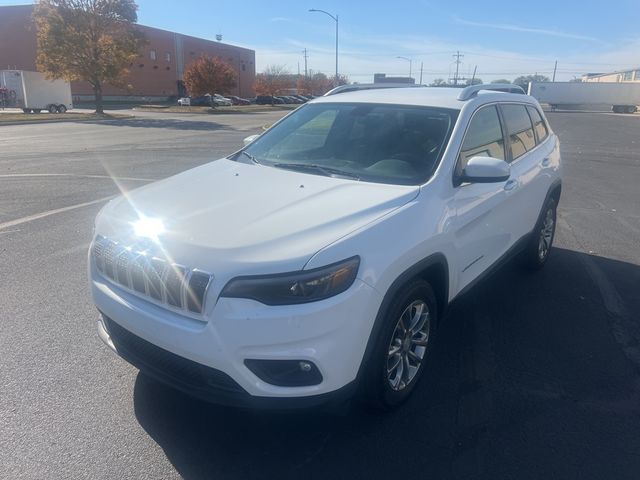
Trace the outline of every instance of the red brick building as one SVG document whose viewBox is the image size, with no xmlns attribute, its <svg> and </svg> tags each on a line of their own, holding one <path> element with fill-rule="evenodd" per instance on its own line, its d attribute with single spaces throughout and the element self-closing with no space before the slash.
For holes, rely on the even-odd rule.
<svg viewBox="0 0 640 480">
<path fill-rule="evenodd" d="M 145 97 L 156 100 L 185 94 L 181 89 L 182 79 L 185 68 L 192 61 L 204 54 L 220 58 L 231 64 L 238 72 L 238 85 L 231 93 L 245 98 L 254 96 L 253 86 L 255 79 L 255 51 L 244 48 L 150 27 L 139 25 L 137 27 L 146 35 L 147 43 L 140 56 L 130 67 L 130 73 L 128 81 L 129 88 L 124 90 L 106 86 L 104 90 L 105 99 L 110 100 L 130 99 L 135 100 Z M 32 19 L 33 5 L 0 6 L 0 69 L 36 70 L 36 28 Z M 75 100 L 87 100 L 93 98 L 91 86 L 85 82 L 73 82 L 71 88 Z"/>
</svg>

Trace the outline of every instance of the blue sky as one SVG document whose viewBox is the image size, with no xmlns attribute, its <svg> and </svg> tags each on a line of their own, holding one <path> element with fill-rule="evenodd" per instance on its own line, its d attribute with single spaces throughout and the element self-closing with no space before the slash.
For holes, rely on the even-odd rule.
<svg viewBox="0 0 640 480">
<path fill-rule="evenodd" d="M 557 80 L 566 80 L 587 72 L 599 72 L 640 66 L 640 0 L 617 0 L 602 2 L 549 0 L 480 2 L 470 1 L 397 0 L 393 2 L 314 0 L 255 1 L 139 0 L 139 23 L 211 39 L 220 32 L 225 42 L 255 49 L 258 71 L 270 64 L 284 64 L 292 73 L 304 68 L 303 49 L 308 48 L 308 68 L 330 74 L 334 71 L 334 21 L 320 13 L 309 13 L 308 8 L 319 8 L 340 16 L 340 71 L 355 81 L 370 82 L 374 72 L 402 75 L 409 74 L 409 62 L 395 57 L 402 56 L 412 59 L 414 77 L 419 78 L 420 64 L 424 65 L 423 81 L 450 77 L 454 68 L 452 54 L 458 50 L 464 55 L 460 73 L 469 76 L 477 64 L 477 76 L 486 80 L 501 78 L 512 79 L 520 74 L 541 73 L 551 76 L 554 60 L 558 60 Z M 0 0 L 0 5 L 30 2 Z"/>
</svg>

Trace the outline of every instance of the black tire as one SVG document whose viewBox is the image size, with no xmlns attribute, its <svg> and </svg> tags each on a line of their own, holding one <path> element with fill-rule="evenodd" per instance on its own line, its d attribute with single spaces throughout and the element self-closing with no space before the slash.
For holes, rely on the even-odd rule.
<svg viewBox="0 0 640 480">
<path fill-rule="evenodd" d="M 47 110 L 50 112 L 48 113 L 54 114 L 58 112 L 58 110 L 57 106 L 52 104 L 47 107 Z"/>
<path fill-rule="evenodd" d="M 382 325 L 364 372 L 362 387 L 363 399 L 367 405 L 377 410 L 388 411 L 402 404 L 412 393 L 428 365 L 429 357 L 435 338 L 438 315 L 436 298 L 433 289 L 427 281 L 416 278 L 400 289 L 385 312 Z M 406 321 L 423 317 L 416 314 L 418 305 L 424 305 L 426 316 L 424 320 L 417 320 L 414 327 L 424 322 L 423 329 L 417 329 L 414 335 L 402 333 L 401 317 Z M 418 356 L 422 353 L 422 359 L 418 364 L 408 351 Z M 400 359 L 397 368 L 390 372 L 390 367 L 396 364 L 396 358 Z M 417 368 L 416 372 L 406 367 L 405 360 L 410 362 L 410 367 Z M 414 344 L 411 339 L 424 342 L 424 346 Z M 399 349 L 394 356 L 390 351 L 395 348 Z M 404 337 L 404 341 L 397 338 Z"/>
<path fill-rule="evenodd" d="M 531 270 L 537 270 L 543 267 L 547 261 L 549 256 L 555 235 L 557 220 L 557 204 L 555 198 L 552 197 L 548 199 L 543 208 L 527 246 L 521 255 L 521 265 L 525 268 Z"/>
<path fill-rule="evenodd" d="M 41 109 L 35 109 L 32 111 L 36 114 L 40 114 L 41 113 Z"/>
<path fill-rule="evenodd" d="M 65 105 L 58 105 L 57 110 L 57 112 L 63 114 L 67 112 L 67 109 Z"/>
<path fill-rule="evenodd" d="M 31 113 L 31 109 L 25 108 L 22 109 L 25 114 L 29 114 Z"/>
</svg>

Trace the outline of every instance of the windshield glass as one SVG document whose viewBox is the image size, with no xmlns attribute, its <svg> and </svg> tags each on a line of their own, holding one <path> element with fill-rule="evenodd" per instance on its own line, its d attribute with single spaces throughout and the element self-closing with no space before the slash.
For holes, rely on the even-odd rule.
<svg viewBox="0 0 640 480">
<path fill-rule="evenodd" d="M 256 163 L 300 171 L 311 174 L 350 178 L 373 182 L 410 185 L 422 184 L 429 179 L 437 167 L 447 142 L 458 111 L 440 108 L 373 104 L 320 103 L 303 106 L 269 130 L 243 150 L 247 153 L 236 159 L 253 158 Z"/>
</svg>

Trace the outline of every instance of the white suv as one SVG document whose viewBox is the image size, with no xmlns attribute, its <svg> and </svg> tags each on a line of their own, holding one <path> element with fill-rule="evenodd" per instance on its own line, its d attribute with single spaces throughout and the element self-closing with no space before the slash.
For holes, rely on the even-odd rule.
<svg viewBox="0 0 640 480">
<path fill-rule="evenodd" d="M 555 232 L 556 209 L 561 192 L 559 144 L 535 99 L 527 95 L 494 91 L 502 86 L 486 85 L 463 89 L 417 88 L 354 91 L 318 98 L 292 112 L 235 154 L 138 189 L 108 203 L 98 216 L 89 257 L 89 273 L 92 295 L 101 315 L 98 334 L 116 352 L 149 375 L 197 397 L 228 405 L 277 407 L 308 406 L 357 394 L 385 409 L 399 404 L 411 393 L 428 364 L 435 331 L 449 303 L 504 260 L 517 253 L 524 264 L 536 269 L 546 262 Z"/>
</svg>

